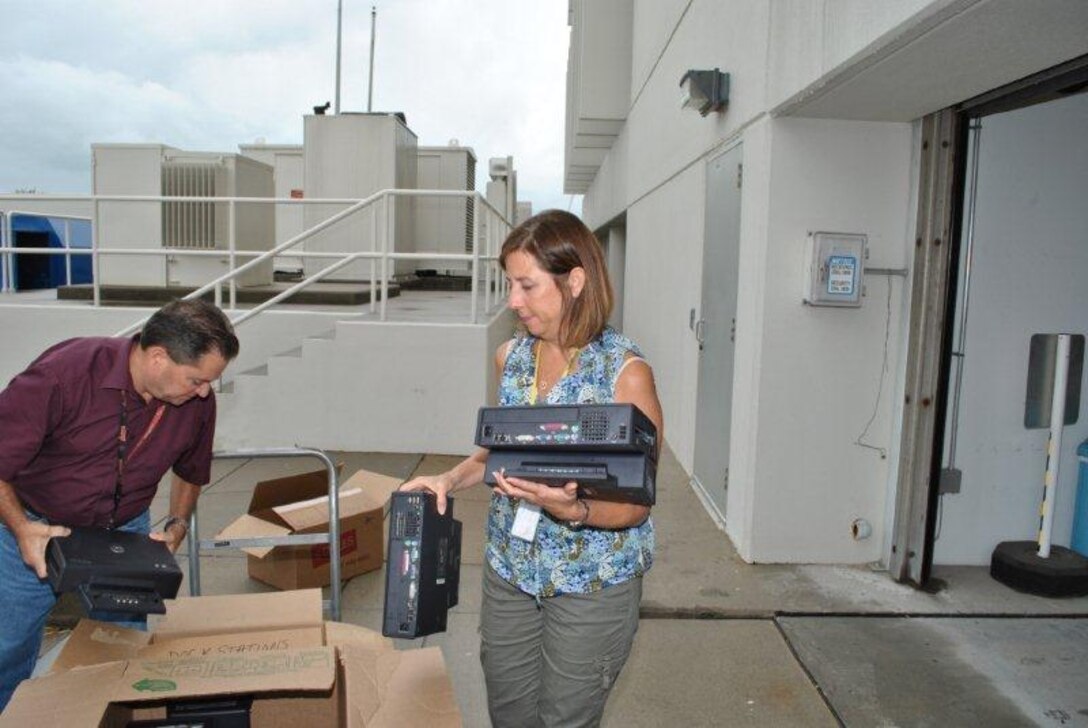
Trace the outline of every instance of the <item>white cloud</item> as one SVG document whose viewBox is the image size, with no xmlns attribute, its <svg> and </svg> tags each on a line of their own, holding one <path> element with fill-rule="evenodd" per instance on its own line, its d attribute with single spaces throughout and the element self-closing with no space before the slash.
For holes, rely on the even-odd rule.
<svg viewBox="0 0 1088 728">
<path fill-rule="evenodd" d="M 0 142 L 0 190 L 32 186 L 52 192 L 88 192 L 90 145 L 95 142 L 160 142 L 185 149 L 227 151 L 262 136 L 270 143 L 301 143 L 303 113 L 334 97 L 336 0 L 97 0 L 93 3 L 55 0 L 5 0 L 5 46 L 0 52 L 0 124 L 6 132 Z M 519 197 L 532 200 L 536 209 L 569 204 L 562 192 L 563 105 L 567 40 L 566 3 L 559 0 L 390 0 L 378 3 L 374 111 L 403 111 L 421 144 L 438 145 L 454 138 L 474 148 L 480 161 L 478 183 L 483 187 L 488 157 L 513 155 L 519 175 Z M 341 109 L 365 110 L 371 4 L 345 0 Z"/>
</svg>

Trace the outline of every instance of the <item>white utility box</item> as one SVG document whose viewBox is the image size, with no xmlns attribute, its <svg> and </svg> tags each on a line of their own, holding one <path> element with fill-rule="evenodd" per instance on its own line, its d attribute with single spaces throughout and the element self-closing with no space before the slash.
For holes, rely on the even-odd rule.
<svg viewBox="0 0 1088 728">
<path fill-rule="evenodd" d="M 308 199 L 343 199 L 360 200 L 386 189 L 415 189 L 417 172 L 417 139 L 400 115 L 384 113 L 343 113 L 335 115 L 307 115 L 304 119 L 304 190 Z M 391 233 L 390 252 L 405 253 L 416 252 L 413 231 L 413 201 L 409 196 L 391 199 L 388 216 L 384 202 L 376 202 L 367 209 L 349 216 L 307 240 L 306 252 L 347 253 L 381 251 L 382 238 L 388 226 Z M 343 203 L 305 205 L 304 226 L 309 229 L 350 206 Z M 369 280 L 370 262 L 360 261 L 339 270 L 325 280 Z M 333 259 L 307 258 L 303 267 L 308 276 L 334 263 Z M 389 274 L 406 274 L 415 270 L 417 261 L 404 261 L 389 269 Z"/>
<path fill-rule="evenodd" d="M 99 249 L 177 249 L 178 254 L 150 255 L 101 256 L 99 280 L 102 285 L 133 285 L 199 287 L 230 270 L 231 213 L 229 202 L 195 201 L 136 201 L 104 200 L 99 203 L 96 234 Z M 273 197 L 272 167 L 241 155 L 184 151 L 158 144 L 96 144 L 92 145 L 94 194 L 177 197 Z M 269 203 L 235 203 L 233 229 L 235 251 L 270 250 L 275 240 L 274 214 Z M 272 283 L 272 266 L 269 260 L 239 277 L 239 285 L 258 285 Z M 193 256 L 183 255 L 183 251 L 216 251 L 222 254 Z M 252 258 L 237 256 L 234 265 L 239 266 Z"/>
<path fill-rule="evenodd" d="M 300 199 L 304 198 L 304 150 L 302 145 L 272 144 L 257 143 L 239 146 L 240 152 L 245 156 L 267 164 L 273 168 L 274 196 L 279 200 Z M 277 246 L 299 235 L 304 229 L 304 215 L 303 204 L 285 203 L 275 204 L 275 242 Z M 293 272 L 301 272 L 303 268 L 303 258 L 295 254 L 305 250 L 305 240 L 292 248 L 287 254 L 275 257 L 274 269 Z"/>
<path fill-rule="evenodd" d="M 864 263 L 867 256 L 867 236 L 863 234 L 820 232 L 809 233 L 806 244 L 804 303 L 812 306 L 860 307 L 863 290 Z"/>
<path fill-rule="evenodd" d="M 414 232 L 416 252 L 472 253 L 474 223 L 474 207 L 472 198 L 436 197 L 423 196 L 416 199 Z M 420 146 L 417 150 L 417 188 L 423 190 L 447 190 L 470 191 L 475 189 L 476 156 L 471 148 L 452 145 L 444 147 L 432 146 Z M 471 264 L 459 261 L 422 259 L 414 262 L 414 269 L 432 269 L 440 272 L 467 273 Z"/>
</svg>

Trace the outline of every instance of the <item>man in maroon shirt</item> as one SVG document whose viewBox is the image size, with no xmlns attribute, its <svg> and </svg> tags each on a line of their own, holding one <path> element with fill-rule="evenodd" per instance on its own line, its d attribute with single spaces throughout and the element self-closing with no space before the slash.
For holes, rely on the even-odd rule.
<svg viewBox="0 0 1088 728">
<path fill-rule="evenodd" d="M 141 334 L 133 338 L 82 338 L 65 341 L 47 350 L 0 393 L 0 616 L 6 622 L 0 633 L 0 711 L 6 705 L 18 683 L 33 672 L 45 620 L 56 599 L 46 578 L 45 551 L 50 538 L 67 536 L 71 525 L 149 532 L 148 507 L 165 472 L 173 469 L 169 514 L 161 531 L 150 535 L 175 551 L 185 536 L 201 486 L 209 482 L 216 407 L 211 387 L 240 347 L 228 319 L 215 305 L 188 299 L 166 305 L 149 319 Z"/>
</svg>

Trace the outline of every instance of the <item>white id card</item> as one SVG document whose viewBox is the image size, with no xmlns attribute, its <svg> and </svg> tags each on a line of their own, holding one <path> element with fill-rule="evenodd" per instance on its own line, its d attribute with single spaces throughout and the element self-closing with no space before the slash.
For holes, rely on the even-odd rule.
<svg viewBox="0 0 1088 728">
<path fill-rule="evenodd" d="M 521 502 L 518 506 L 515 516 L 514 522 L 511 529 L 511 535 L 520 539 L 531 543 L 535 539 L 535 534 L 540 518 L 541 509 L 539 505 Z"/>
</svg>

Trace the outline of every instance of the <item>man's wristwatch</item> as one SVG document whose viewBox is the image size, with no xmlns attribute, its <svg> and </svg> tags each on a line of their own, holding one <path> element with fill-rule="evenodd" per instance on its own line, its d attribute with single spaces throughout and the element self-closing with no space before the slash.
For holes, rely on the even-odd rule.
<svg viewBox="0 0 1088 728">
<path fill-rule="evenodd" d="M 583 527 L 589 519 L 590 513 L 590 508 L 586 500 L 580 498 L 576 501 L 582 506 L 583 512 L 581 517 L 574 520 L 567 521 L 567 526 L 570 528 L 575 529 Z"/>
<path fill-rule="evenodd" d="M 172 527 L 179 524 L 183 529 L 183 537 L 187 534 L 189 525 L 187 520 L 177 516 L 169 515 L 165 521 L 162 529 L 164 533 Z"/>
</svg>

